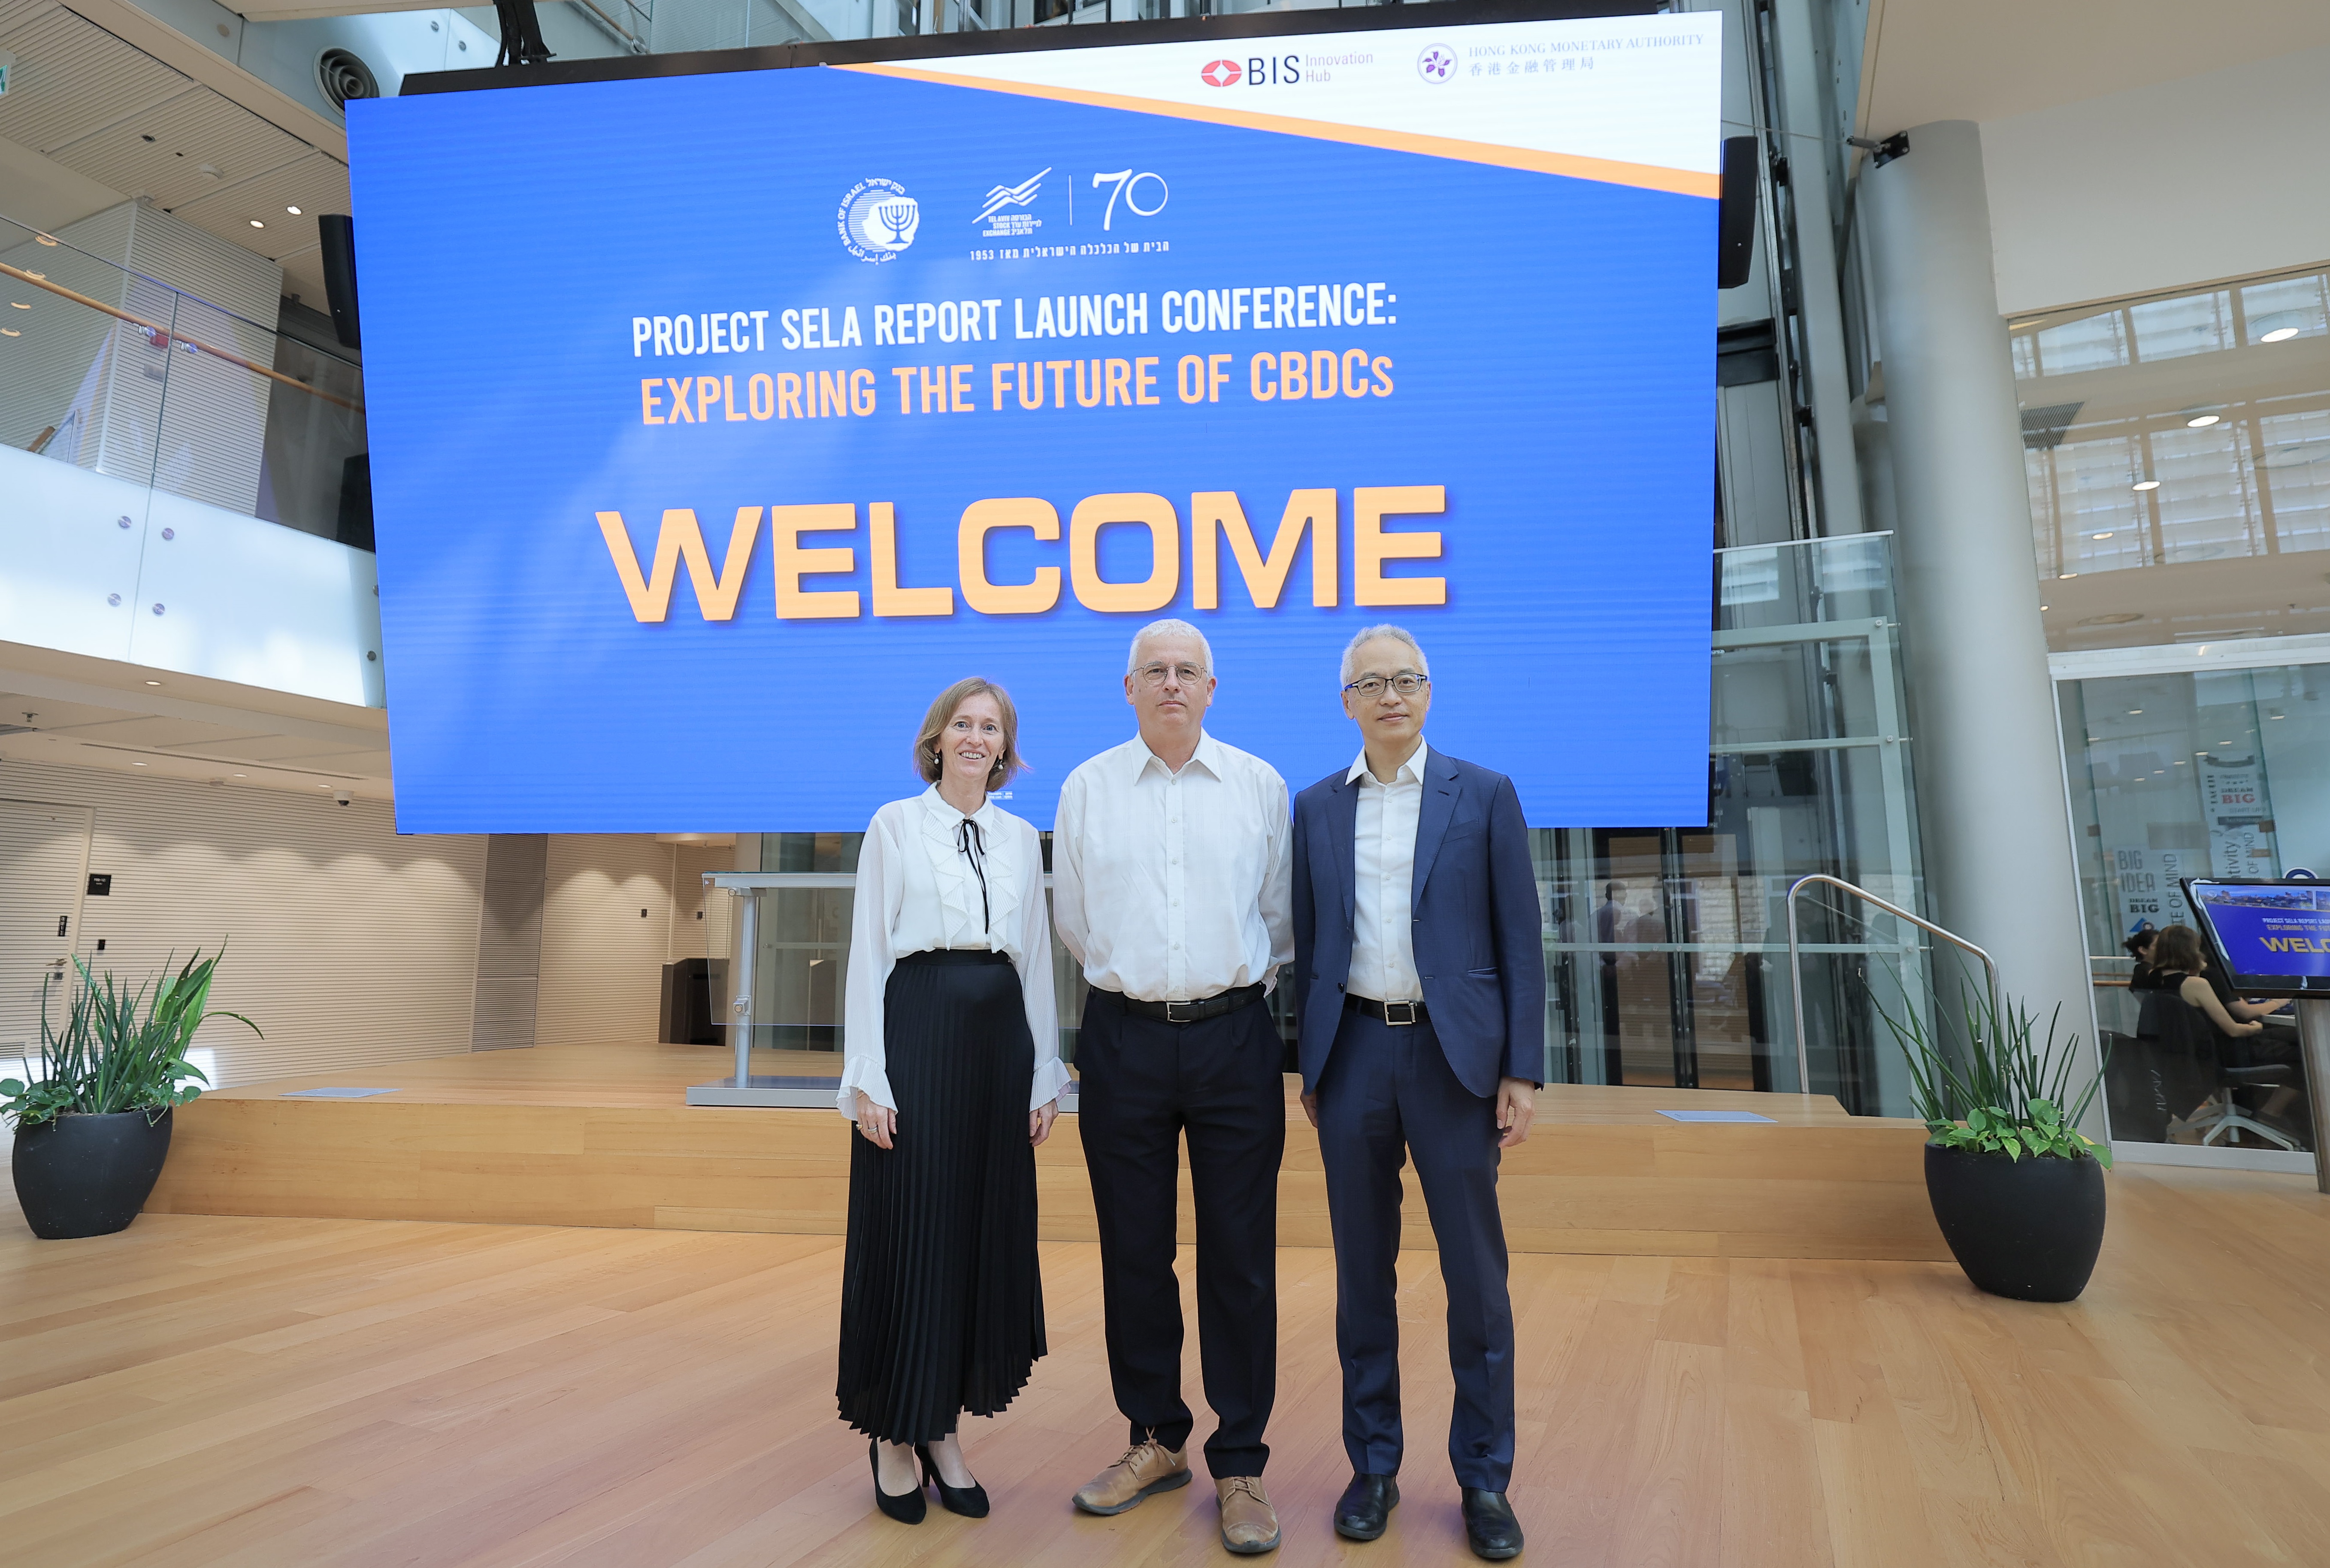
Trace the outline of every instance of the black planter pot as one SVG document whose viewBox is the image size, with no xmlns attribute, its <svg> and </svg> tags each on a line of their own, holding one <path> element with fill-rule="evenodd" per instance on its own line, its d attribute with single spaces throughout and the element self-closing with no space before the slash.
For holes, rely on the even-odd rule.
<svg viewBox="0 0 2330 1568">
<path fill-rule="evenodd" d="M 1929 1141 L 1925 1149 L 1926 1179 L 1933 1210 L 1942 1233 L 1970 1281 L 1986 1293 L 2029 1302 L 2062 1302 L 2076 1298 L 2086 1288 L 2098 1255 L 2107 1219 L 2103 1169 L 2094 1158 L 2024 1157 L 1948 1148 Z"/>
<path fill-rule="evenodd" d="M 12 1161 L 15 1190 L 27 1222 L 36 1236 L 49 1240 L 111 1234 L 127 1228 L 138 1214 L 158 1179 L 172 1139 L 172 1112 L 166 1110 L 150 1121 L 146 1111 L 62 1116 L 50 1122 L 18 1129 Z"/>
</svg>

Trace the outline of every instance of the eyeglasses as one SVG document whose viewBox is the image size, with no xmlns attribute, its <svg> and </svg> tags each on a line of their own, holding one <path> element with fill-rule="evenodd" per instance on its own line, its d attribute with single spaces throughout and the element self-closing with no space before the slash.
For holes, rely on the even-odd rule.
<svg viewBox="0 0 2330 1568">
<path fill-rule="evenodd" d="M 1160 663 L 1144 666 L 1135 671 L 1137 679 L 1145 686 L 1152 688 L 1162 686 L 1170 672 L 1181 685 L 1194 685 L 1205 678 L 1208 672 L 1204 668 L 1187 663 L 1170 665 Z"/>
<path fill-rule="evenodd" d="M 1366 699 L 1380 698 L 1388 685 L 1400 697 L 1412 697 L 1429 685 L 1429 677 L 1408 672 L 1403 672 L 1388 679 L 1377 676 L 1368 676 L 1346 685 L 1342 689 Z"/>
</svg>

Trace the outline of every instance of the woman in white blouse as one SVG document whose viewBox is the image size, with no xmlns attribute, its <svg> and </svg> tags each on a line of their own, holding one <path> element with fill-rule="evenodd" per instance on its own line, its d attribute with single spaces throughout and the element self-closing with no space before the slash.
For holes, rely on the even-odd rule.
<svg viewBox="0 0 2330 1568">
<path fill-rule="evenodd" d="M 1007 692 L 982 679 L 954 683 L 933 703 L 914 743 L 915 765 L 931 788 L 876 812 L 860 849 L 845 1006 L 846 1054 L 838 1108 L 854 1121 L 838 1394 L 843 1419 L 868 1435 L 878 1507 L 893 1519 L 920 1523 L 929 1485 L 952 1512 L 983 1517 L 989 1501 L 964 1462 L 955 1435 L 959 1414 L 994 1415 L 1016 1396 L 1046 1348 L 1037 1246 L 1034 1148 L 1047 1137 L 1067 1072 L 1058 1058 L 1050 936 L 1037 832 L 987 798 L 1018 770 L 1015 712 Z"/>
</svg>

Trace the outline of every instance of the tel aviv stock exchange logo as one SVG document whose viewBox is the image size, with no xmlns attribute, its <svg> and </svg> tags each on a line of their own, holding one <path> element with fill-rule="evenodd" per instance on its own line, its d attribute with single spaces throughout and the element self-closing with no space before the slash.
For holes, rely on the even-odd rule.
<svg viewBox="0 0 2330 1568">
<path fill-rule="evenodd" d="M 1420 76 L 1426 81 L 1441 83 L 1453 80 L 1456 71 L 1457 58 L 1453 49 L 1443 43 L 1434 43 L 1425 48 L 1417 58 L 1416 67 Z"/>
<path fill-rule="evenodd" d="M 1225 59 L 1217 59 L 1201 67 L 1200 77 L 1208 85 L 1217 88 L 1225 88 L 1236 84 L 1244 74 L 1238 62 Z"/>
<path fill-rule="evenodd" d="M 900 185 L 888 179 L 874 178 L 859 182 L 845 195 L 837 214 L 837 229 L 846 248 L 860 260 L 875 264 L 887 261 L 912 246 L 919 223 L 919 204 Z"/>
</svg>

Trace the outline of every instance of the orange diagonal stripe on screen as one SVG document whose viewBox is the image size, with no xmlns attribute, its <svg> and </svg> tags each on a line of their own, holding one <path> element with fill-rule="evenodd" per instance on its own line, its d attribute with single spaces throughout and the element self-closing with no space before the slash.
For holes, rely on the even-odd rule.
<svg viewBox="0 0 2330 1568">
<path fill-rule="evenodd" d="M 1719 196 L 1719 175 L 1666 167 L 1223 108 L 1213 108 L 1084 90 L 992 80 L 892 63 L 857 63 L 832 68 L 1237 127 L 1710 198 Z"/>
</svg>

